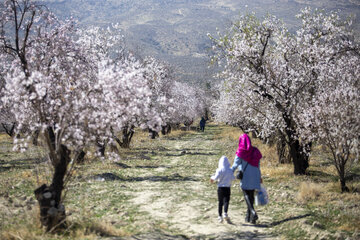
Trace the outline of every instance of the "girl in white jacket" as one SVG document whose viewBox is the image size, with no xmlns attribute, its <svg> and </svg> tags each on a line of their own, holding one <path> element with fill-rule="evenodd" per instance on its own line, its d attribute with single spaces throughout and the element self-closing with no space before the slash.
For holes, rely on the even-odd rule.
<svg viewBox="0 0 360 240">
<path fill-rule="evenodd" d="M 218 182 L 218 187 L 217 191 L 218 195 L 218 210 L 219 216 L 218 218 L 219 222 L 223 222 L 222 211 L 224 207 L 224 219 L 228 222 L 230 222 L 230 218 L 228 216 L 228 210 L 231 192 L 230 188 L 231 186 L 232 180 L 234 180 L 235 179 L 234 174 L 231 168 L 230 169 L 230 164 L 227 157 L 226 156 L 222 156 L 219 160 L 219 162 L 218 167 L 215 173 L 216 174 L 212 176 L 210 180 L 212 183 L 216 181 Z"/>
</svg>

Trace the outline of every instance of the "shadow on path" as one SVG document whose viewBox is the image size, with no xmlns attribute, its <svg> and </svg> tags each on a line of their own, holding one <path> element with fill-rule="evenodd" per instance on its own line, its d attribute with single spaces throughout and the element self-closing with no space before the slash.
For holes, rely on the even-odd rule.
<svg viewBox="0 0 360 240">
<path fill-rule="evenodd" d="M 254 224 L 256 225 L 250 224 L 241 224 L 244 226 L 251 226 L 259 228 L 269 228 L 274 227 L 281 224 L 286 222 L 303 218 L 310 216 L 312 215 L 310 214 L 305 214 L 303 215 L 302 215 L 291 217 L 278 221 L 276 221 L 271 223 L 265 224 L 267 223 Z"/>
<path fill-rule="evenodd" d="M 0 172 L 3 172 L 9 170 L 13 168 L 18 169 L 29 169 L 34 168 L 37 164 L 42 163 L 47 161 L 47 160 L 46 156 L 45 158 L 33 158 L 19 159 L 6 161 L 0 159 Z"/>
<path fill-rule="evenodd" d="M 185 177 L 180 175 L 176 173 L 171 175 L 165 176 L 156 176 L 136 177 L 130 177 L 126 178 L 120 177 L 115 174 L 111 173 L 101 173 L 103 174 L 98 174 L 90 177 L 90 179 L 97 181 L 115 181 L 136 182 L 146 181 L 159 182 L 170 182 L 175 181 L 173 182 L 184 181 L 201 181 L 197 178 L 193 177 Z"/>
<path fill-rule="evenodd" d="M 312 215 L 310 214 L 306 214 L 302 215 L 291 217 L 278 221 L 276 221 L 270 224 L 268 227 L 273 227 L 286 222 L 299 219 L 304 218 Z"/>
<path fill-rule="evenodd" d="M 115 240 L 138 240 L 142 239 L 153 240 L 191 240 L 214 239 L 225 240 L 229 240 L 252 239 L 267 239 L 275 237 L 276 236 L 271 236 L 267 234 L 259 233 L 255 233 L 247 231 L 242 231 L 244 232 L 234 233 L 225 232 L 217 234 L 192 236 L 190 237 L 181 234 L 177 235 L 170 235 L 165 233 L 157 232 L 143 234 L 134 236 L 126 237 L 112 237 L 102 238 L 100 239 Z"/>
</svg>

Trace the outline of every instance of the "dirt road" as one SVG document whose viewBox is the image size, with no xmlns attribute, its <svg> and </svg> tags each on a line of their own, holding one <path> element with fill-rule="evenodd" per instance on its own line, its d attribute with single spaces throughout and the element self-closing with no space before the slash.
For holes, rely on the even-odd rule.
<svg viewBox="0 0 360 240">
<path fill-rule="evenodd" d="M 239 239 L 276 239 L 276 237 L 269 234 L 268 225 L 271 219 L 261 214 L 261 207 L 257 208 L 260 219 L 256 225 L 245 223 L 244 214 L 246 209 L 242 194 L 240 193 L 238 180 L 233 182 L 229 213 L 232 223 L 217 223 L 217 205 L 216 184 L 209 184 L 209 179 L 215 170 L 219 159 L 223 153 L 222 142 L 216 138 L 217 130 L 210 127 L 203 133 L 196 133 L 164 141 L 163 144 L 150 160 L 146 161 L 146 165 L 130 168 L 137 171 L 138 178 L 133 177 L 133 182 L 129 183 L 132 190 L 128 192 L 130 198 L 129 202 L 134 205 L 150 217 L 150 221 L 157 221 L 164 224 L 164 228 L 172 230 L 172 234 L 148 233 L 144 235 L 127 239 L 153 238 L 157 239 L 161 238 L 166 239 Z"/>
</svg>

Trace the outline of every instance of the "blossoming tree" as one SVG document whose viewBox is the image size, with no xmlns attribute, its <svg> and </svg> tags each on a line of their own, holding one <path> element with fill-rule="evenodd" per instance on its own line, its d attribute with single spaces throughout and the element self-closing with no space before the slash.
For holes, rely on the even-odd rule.
<svg viewBox="0 0 360 240">
<path fill-rule="evenodd" d="M 214 40 L 214 50 L 219 50 L 216 59 L 225 59 L 224 81 L 221 87 L 221 92 L 219 100 L 214 106 L 217 118 L 228 123 L 240 125 L 248 129 L 255 129 L 264 137 L 273 137 L 277 135 L 286 140 L 294 166 L 294 174 L 304 174 L 308 166 L 309 154 L 312 141 L 321 139 L 317 132 L 312 133 L 317 137 L 305 138 L 302 130 L 308 128 L 302 118 L 304 113 L 316 104 L 317 95 L 328 94 L 327 88 L 329 79 L 329 72 L 336 56 L 354 49 L 350 42 L 352 36 L 344 33 L 346 28 L 336 13 L 324 14 L 320 11 L 311 12 L 308 8 L 301 11 L 298 17 L 302 19 L 303 24 L 296 34 L 291 34 L 286 28 L 283 23 L 273 16 L 268 16 L 261 20 L 251 14 L 241 17 L 230 29 L 228 33 Z M 353 61 L 348 56 L 341 59 L 345 65 Z M 341 83 L 342 79 L 337 79 Z"/>
<path fill-rule="evenodd" d="M 340 180 L 340 184 L 342 192 L 349 190 L 346 184 L 347 176 L 354 162 L 357 161 L 359 155 L 360 109 L 360 81 L 359 77 L 360 69 L 360 46 L 355 37 L 351 27 L 351 20 L 341 21 L 337 13 L 333 13 L 325 14 L 320 11 L 311 12 L 309 9 L 305 9 L 299 16 L 303 22 L 303 28 L 298 32 L 299 40 L 303 47 L 302 54 L 307 56 L 308 61 L 312 62 L 314 66 L 314 70 L 318 76 L 317 81 L 315 82 L 313 94 L 308 97 L 312 101 L 304 101 L 302 107 L 303 111 L 299 114 L 297 120 L 300 127 L 300 134 L 301 138 L 307 141 L 316 141 L 327 146 L 333 157 L 333 164 L 337 171 Z"/>
<path fill-rule="evenodd" d="M 41 223 L 50 231 L 63 226 L 65 222 L 65 208 L 62 202 L 62 193 L 68 173 L 69 164 L 74 164 L 84 147 L 95 142 L 99 137 L 104 141 L 112 138 L 113 130 L 121 129 L 124 125 L 140 116 L 147 115 L 146 121 L 140 123 L 147 127 L 153 127 L 161 124 L 159 116 L 149 107 L 151 92 L 143 81 L 141 64 L 128 58 L 121 62 L 117 62 L 109 57 L 106 49 L 108 42 L 98 42 L 106 51 L 92 51 L 83 36 L 76 37 L 77 32 L 72 21 L 59 22 L 55 16 L 45 8 L 29 0 L 20 1 L 14 0 L 5 0 L 1 6 L 0 44 L 2 64 L 8 68 L 2 68 L 1 76 L 6 82 L 3 94 L 2 103 L 12 106 L 11 111 L 17 124 L 16 131 L 21 133 L 20 138 L 15 139 L 15 148 L 26 151 L 30 134 L 38 131 L 42 135 L 48 150 L 49 159 L 54 169 L 51 186 L 43 185 L 34 191 L 40 206 Z"/>
</svg>

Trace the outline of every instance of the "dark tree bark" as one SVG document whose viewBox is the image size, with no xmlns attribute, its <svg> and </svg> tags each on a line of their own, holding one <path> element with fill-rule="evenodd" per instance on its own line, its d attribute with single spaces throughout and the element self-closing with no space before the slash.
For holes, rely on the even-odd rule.
<svg viewBox="0 0 360 240">
<path fill-rule="evenodd" d="M 349 192 L 349 189 L 346 185 L 346 178 L 343 176 L 344 177 L 340 177 L 341 192 L 343 193 L 345 192 Z"/>
<path fill-rule="evenodd" d="M 289 115 L 285 114 L 284 113 L 283 117 L 285 121 L 286 125 L 287 145 L 288 143 L 289 151 L 290 155 L 293 162 L 294 168 L 294 174 L 297 175 L 305 175 L 306 171 L 309 166 L 309 153 L 311 149 L 311 143 L 310 143 L 306 145 L 302 145 L 298 138 L 295 127 L 294 128 L 295 124 Z"/>
<path fill-rule="evenodd" d="M 282 135 L 280 134 L 276 143 L 277 154 L 278 156 L 278 160 L 280 164 L 289 163 L 291 163 L 291 156 L 289 152 L 287 143 L 286 142 L 286 138 Z"/>
<path fill-rule="evenodd" d="M 168 124 L 164 126 L 162 126 L 162 130 L 161 131 L 163 135 L 166 135 L 170 133 L 171 131 L 171 126 L 172 125 Z"/>
<path fill-rule="evenodd" d="M 123 127 L 122 132 L 122 140 L 119 139 L 113 132 L 113 136 L 114 140 L 118 143 L 121 148 L 129 148 L 130 146 L 131 141 L 135 131 L 134 130 L 135 126 L 131 125 L 133 126 L 127 127 L 129 126 Z"/>
<path fill-rule="evenodd" d="M 151 129 L 149 129 L 149 134 L 151 135 L 149 135 L 151 139 L 154 139 L 159 136 L 158 132 L 155 131 Z"/>
<path fill-rule="evenodd" d="M 81 149 L 78 153 L 75 162 L 80 164 L 84 163 L 85 159 L 86 152 L 82 150 Z"/>
<path fill-rule="evenodd" d="M 309 166 L 309 157 L 307 153 L 307 149 L 302 146 L 298 140 L 291 139 L 290 142 L 289 146 L 290 150 L 290 155 L 293 161 L 294 169 L 294 174 L 297 175 L 305 175 L 306 173 L 306 171 Z"/>
<path fill-rule="evenodd" d="M 209 119 L 209 109 L 207 108 L 205 108 L 205 115 L 204 113 L 205 117 L 205 120 L 208 121 Z"/>
<path fill-rule="evenodd" d="M 132 126 L 130 127 L 124 127 L 122 133 L 122 146 L 120 146 L 124 148 L 128 148 L 130 147 L 130 143 L 134 134 L 134 128 L 136 127 Z"/>
<path fill-rule="evenodd" d="M 39 130 L 36 130 L 33 135 L 32 138 L 32 142 L 34 146 L 38 146 L 38 139 L 40 132 Z"/>
<path fill-rule="evenodd" d="M 100 141 L 100 139 L 97 139 L 96 141 L 97 149 L 101 157 L 104 157 L 105 155 L 106 147 L 107 143 L 105 142 Z"/>
<path fill-rule="evenodd" d="M 4 127 L 5 132 L 11 137 L 13 137 L 15 133 L 15 129 L 16 123 L 12 122 L 14 123 L 11 123 L 10 127 L 8 126 L 6 125 L 8 124 L 2 123 L 1 122 L 3 129 Z"/>
<path fill-rule="evenodd" d="M 329 146 L 332 153 L 333 157 L 334 164 L 338 173 L 339 178 L 340 182 L 341 190 L 342 193 L 347 192 L 349 192 L 349 188 L 346 185 L 346 165 L 350 156 L 350 153 L 347 151 L 342 150 L 342 154 L 337 154 L 337 152 L 336 148 L 332 145 L 330 144 Z"/>
<path fill-rule="evenodd" d="M 347 160 L 347 159 L 340 158 L 339 161 L 339 167 L 337 167 L 339 176 L 340 178 L 341 191 L 342 193 L 347 192 L 349 192 L 349 188 L 346 185 L 346 174 L 345 167 Z"/>
<path fill-rule="evenodd" d="M 40 216 L 41 224 L 46 227 L 47 232 L 52 232 L 57 231 L 66 227 L 66 219 L 65 208 L 62 202 L 62 192 L 64 188 L 64 179 L 67 172 L 67 168 L 71 160 L 70 156 L 71 152 L 65 145 L 60 145 L 59 149 L 55 152 L 55 135 L 53 130 L 50 126 L 47 131 L 47 137 L 49 146 L 54 154 L 50 154 L 51 161 L 53 165 L 54 169 L 54 173 L 51 185 L 49 187 L 45 184 L 38 188 L 34 191 L 36 199 L 38 200 L 40 209 Z"/>
</svg>

